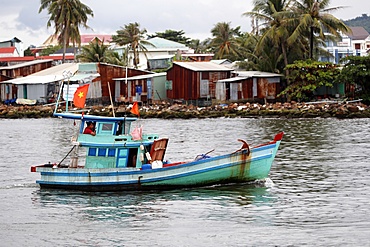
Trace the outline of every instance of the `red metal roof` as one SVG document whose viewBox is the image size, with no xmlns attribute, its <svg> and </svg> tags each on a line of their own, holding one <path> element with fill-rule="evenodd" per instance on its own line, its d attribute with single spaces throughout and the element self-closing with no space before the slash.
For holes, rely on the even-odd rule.
<svg viewBox="0 0 370 247">
<path fill-rule="evenodd" d="M 44 60 L 48 59 L 57 60 L 63 60 L 62 55 L 57 55 L 59 56 L 41 56 L 35 57 L 31 56 L 19 57 L 0 57 L 0 62 L 20 62 L 24 61 L 24 62 L 28 61 L 39 60 Z M 74 55 L 66 55 L 65 58 L 67 60 L 74 60 Z"/>
<path fill-rule="evenodd" d="M 81 36 L 80 34 L 82 44 L 91 42 L 92 41 L 96 38 L 97 38 L 101 41 L 105 40 L 104 41 L 105 43 L 110 42 L 112 39 L 112 35 L 108 35 L 94 34 L 82 34 Z"/>
<path fill-rule="evenodd" d="M 4 54 L 9 53 L 14 53 L 14 52 L 16 48 L 14 47 L 0 47 L 0 53 Z"/>
<path fill-rule="evenodd" d="M 36 59 L 32 56 L 26 56 L 24 57 L 0 57 L 0 62 L 9 62 L 24 61 L 32 61 Z"/>
</svg>

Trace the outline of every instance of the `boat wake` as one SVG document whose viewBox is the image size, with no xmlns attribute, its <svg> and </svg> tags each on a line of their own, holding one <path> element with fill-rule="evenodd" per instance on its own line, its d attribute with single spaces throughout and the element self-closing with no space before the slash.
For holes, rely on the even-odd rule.
<svg viewBox="0 0 370 247">
<path fill-rule="evenodd" d="M 35 188 L 39 187 L 39 185 L 35 183 L 18 183 L 20 184 L 4 185 L 0 186 L 0 190 L 20 188 Z"/>
</svg>

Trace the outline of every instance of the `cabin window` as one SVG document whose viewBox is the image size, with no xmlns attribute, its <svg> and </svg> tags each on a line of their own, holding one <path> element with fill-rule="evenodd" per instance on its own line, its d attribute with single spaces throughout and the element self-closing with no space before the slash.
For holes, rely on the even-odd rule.
<svg viewBox="0 0 370 247">
<path fill-rule="evenodd" d="M 89 148 L 88 155 L 89 156 L 96 156 L 96 148 Z"/>
<path fill-rule="evenodd" d="M 117 150 L 113 148 L 109 148 L 108 151 L 108 157 L 114 157 L 115 156 L 115 152 Z"/>
<path fill-rule="evenodd" d="M 100 123 L 98 127 L 98 133 L 103 134 L 113 134 L 113 127 L 114 123 Z"/>
<path fill-rule="evenodd" d="M 105 157 L 106 155 L 106 149 L 104 148 L 99 148 L 98 151 L 98 156 L 102 156 Z"/>
<path fill-rule="evenodd" d="M 128 150 L 126 149 L 119 149 L 118 152 L 117 163 L 117 167 L 126 167 L 127 165 L 127 160 Z"/>
<path fill-rule="evenodd" d="M 127 149 L 120 149 L 119 152 L 119 156 L 127 156 Z"/>
</svg>

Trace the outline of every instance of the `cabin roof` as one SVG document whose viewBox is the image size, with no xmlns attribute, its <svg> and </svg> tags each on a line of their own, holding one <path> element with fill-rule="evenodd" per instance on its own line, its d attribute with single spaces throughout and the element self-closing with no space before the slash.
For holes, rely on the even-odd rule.
<svg viewBox="0 0 370 247">
<path fill-rule="evenodd" d="M 63 112 L 65 113 L 55 113 L 54 116 L 57 117 L 71 119 L 82 120 L 87 121 L 104 122 L 108 122 L 127 121 L 132 122 L 137 120 L 137 118 L 135 117 L 109 117 L 103 116 L 89 115 L 85 115 L 67 112 Z"/>
</svg>

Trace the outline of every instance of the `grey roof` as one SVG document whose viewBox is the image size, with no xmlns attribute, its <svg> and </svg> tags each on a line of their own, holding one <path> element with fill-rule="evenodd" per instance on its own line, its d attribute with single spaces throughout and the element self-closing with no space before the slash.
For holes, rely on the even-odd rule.
<svg viewBox="0 0 370 247">
<path fill-rule="evenodd" d="M 67 49 L 66 47 L 66 50 L 65 54 L 74 54 L 75 50 L 76 49 L 72 47 L 68 47 Z M 50 55 L 58 55 L 63 54 L 63 48 L 60 49 L 56 51 L 52 54 Z"/>
<path fill-rule="evenodd" d="M 70 71 L 72 76 L 78 69 L 78 64 L 76 63 L 67 63 L 59 65 L 58 65 L 35 73 L 25 77 L 21 77 L 1 82 L 0 83 L 7 84 L 9 83 L 14 84 L 43 84 L 61 80 L 66 79 L 62 72 L 69 71 Z"/>
<path fill-rule="evenodd" d="M 165 72 L 161 72 L 163 73 L 155 73 L 143 75 L 139 75 L 131 77 L 123 78 L 114 78 L 111 80 L 118 81 L 123 81 L 127 79 L 128 81 L 131 80 L 136 80 L 152 78 L 162 76 L 166 76 L 167 73 Z"/>
<path fill-rule="evenodd" d="M 173 62 L 173 64 L 175 64 L 184 68 L 194 71 L 232 71 L 233 69 L 211 62 Z"/>
<path fill-rule="evenodd" d="M 249 77 L 241 77 L 237 76 L 237 77 L 228 78 L 226 79 L 219 80 L 216 82 L 235 82 L 247 79 Z"/>
<path fill-rule="evenodd" d="M 284 75 L 280 74 L 268 72 L 254 71 L 253 71 L 239 71 L 235 72 L 235 74 L 240 77 L 244 77 L 248 78 L 253 77 L 261 77 L 265 78 L 270 77 L 280 77 Z"/>
<path fill-rule="evenodd" d="M 217 64 L 231 64 L 232 62 L 230 60 L 226 59 L 217 59 L 219 60 L 212 59 L 211 62 L 213 62 Z"/>
<path fill-rule="evenodd" d="M 349 37 L 354 40 L 364 40 L 369 36 L 369 32 L 367 32 L 365 28 L 361 27 L 350 27 L 351 31 L 352 29 L 352 34 L 348 34 Z"/>
<path fill-rule="evenodd" d="M 149 45 L 145 45 L 146 48 L 148 49 L 153 48 L 162 49 L 162 48 L 166 49 L 171 48 L 178 49 L 182 50 L 181 49 L 187 48 L 185 45 L 180 43 L 162 38 L 158 37 L 156 37 L 146 40 L 155 46 L 156 47 L 153 47 Z"/>
</svg>

